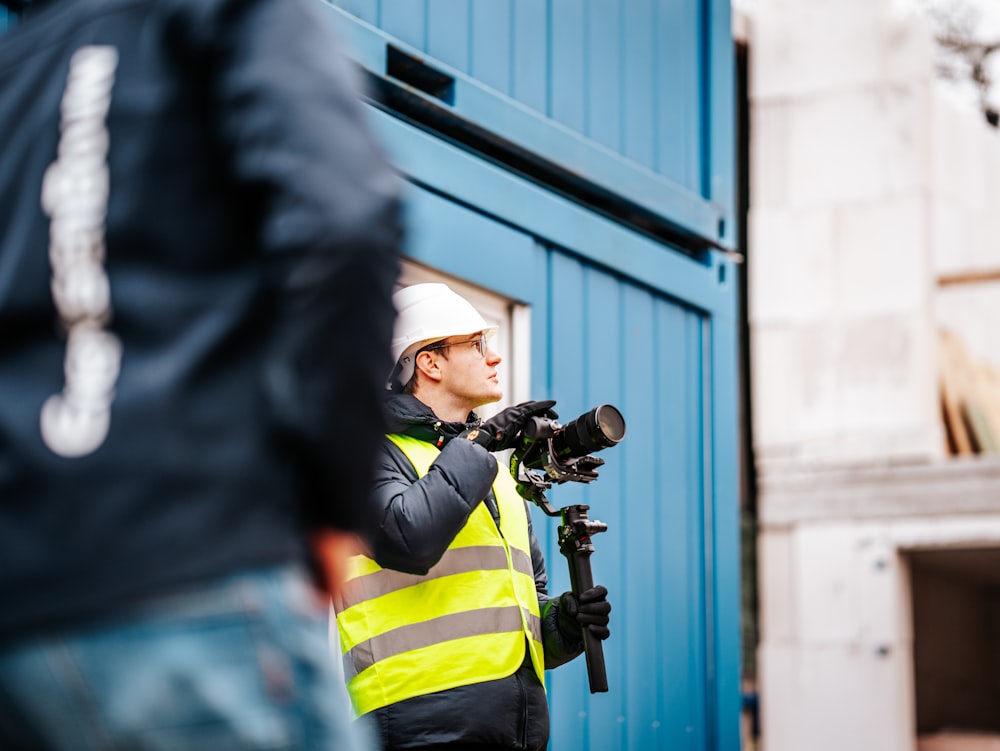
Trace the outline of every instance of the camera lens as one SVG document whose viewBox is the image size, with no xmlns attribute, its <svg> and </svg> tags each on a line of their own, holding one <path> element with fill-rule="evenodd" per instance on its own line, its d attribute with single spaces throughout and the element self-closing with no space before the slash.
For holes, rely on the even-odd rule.
<svg viewBox="0 0 1000 751">
<path fill-rule="evenodd" d="M 610 404 L 603 404 L 593 409 L 567 424 L 552 439 L 553 452 L 560 458 L 581 457 L 619 443 L 625 436 L 625 421 L 620 411 Z"/>
</svg>

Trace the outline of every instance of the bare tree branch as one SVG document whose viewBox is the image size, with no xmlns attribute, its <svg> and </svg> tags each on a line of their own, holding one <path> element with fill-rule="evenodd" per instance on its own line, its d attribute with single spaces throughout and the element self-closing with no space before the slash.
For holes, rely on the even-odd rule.
<svg viewBox="0 0 1000 751">
<path fill-rule="evenodd" d="M 990 40 L 980 39 L 978 35 L 981 13 L 964 0 L 923 0 L 921 5 L 936 28 L 935 37 L 939 52 L 939 58 L 936 69 L 939 77 L 955 83 L 968 82 L 976 89 L 979 108 L 990 123 L 996 126 L 998 117 L 997 109 L 989 102 L 994 83 L 990 70 L 993 56 L 1000 50 L 1000 39 Z"/>
</svg>

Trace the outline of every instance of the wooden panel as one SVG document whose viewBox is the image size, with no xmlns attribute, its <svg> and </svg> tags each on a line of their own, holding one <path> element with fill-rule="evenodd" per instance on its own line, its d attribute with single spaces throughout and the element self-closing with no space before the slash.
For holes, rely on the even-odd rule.
<svg viewBox="0 0 1000 751">
<path fill-rule="evenodd" d="M 940 334 L 941 384 L 942 416 L 945 425 L 949 452 L 956 455 L 987 453 L 993 454 L 1000 453 L 1000 374 L 973 356 L 958 338 L 943 330 Z"/>
</svg>

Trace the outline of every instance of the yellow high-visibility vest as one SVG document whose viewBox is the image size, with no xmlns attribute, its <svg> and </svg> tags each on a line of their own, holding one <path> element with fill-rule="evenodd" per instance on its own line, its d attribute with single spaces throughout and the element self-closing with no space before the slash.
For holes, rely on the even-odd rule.
<svg viewBox="0 0 1000 751">
<path fill-rule="evenodd" d="M 383 568 L 366 555 L 352 557 L 343 597 L 334 605 L 348 689 L 359 715 L 412 697 L 510 676 L 523 664 L 526 643 L 536 672 L 544 687 L 544 666 L 540 616 L 532 563 L 525 506 L 509 474 L 501 467 L 493 486 L 500 515 L 499 530 L 484 503 L 479 503 L 437 564 L 426 575 L 414 575 Z M 388 437 L 401 449 L 422 478 L 440 452 L 432 444 L 399 434 Z"/>
</svg>

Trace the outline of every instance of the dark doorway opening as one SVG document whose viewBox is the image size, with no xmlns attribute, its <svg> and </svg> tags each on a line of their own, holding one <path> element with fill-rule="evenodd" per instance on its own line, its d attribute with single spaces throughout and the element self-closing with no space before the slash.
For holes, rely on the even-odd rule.
<svg viewBox="0 0 1000 751">
<path fill-rule="evenodd" d="M 1000 734 L 1000 548 L 977 548 L 910 552 L 914 639 L 914 678 L 917 733 L 923 735 L 947 732 Z"/>
</svg>

